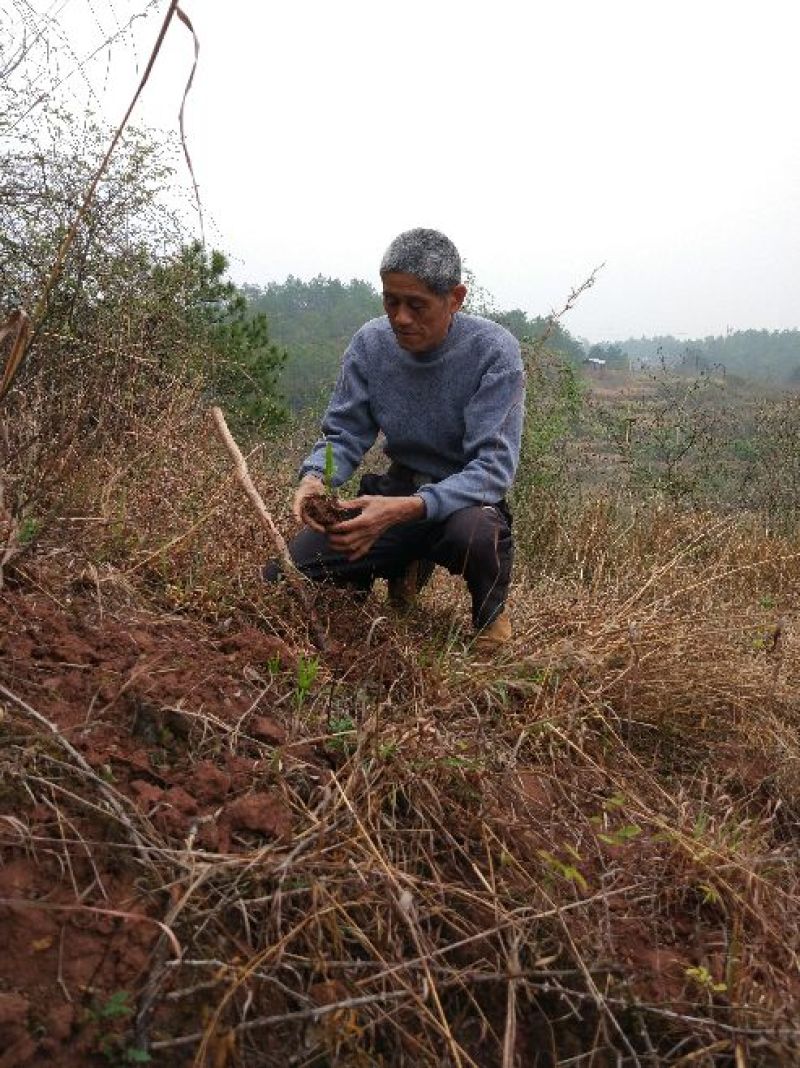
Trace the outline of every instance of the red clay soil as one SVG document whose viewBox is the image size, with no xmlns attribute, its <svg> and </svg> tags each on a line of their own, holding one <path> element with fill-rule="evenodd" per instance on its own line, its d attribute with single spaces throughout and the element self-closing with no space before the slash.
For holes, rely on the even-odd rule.
<svg viewBox="0 0 800 1068">
<path fill-rule="evenodd" d="M 103 808 L 102 789 L 79 770 L 61 746 L 19 706 L 19 700 L 52 722 L 104 783 L 129 800 L 152 831 L 147 841 L 180 851 L 192 842 L 212 854 L 250 854 L 263 843 L 288 841 L 294 833 L 293 815 L 268 770 L 278 756 L 286 769 L 300 761 L 319 785 L 330 775 L 330 759 L 309 744 L 289 740 L 281 718 L 296 675 L 297 654 L 282 641 L 248 625 L 228 632 L 175 616 L 103 610 L 91 588 L 56 597 L 30 584 L 0 593 L 0 683 L 14 698 L 0 691 L 0 1068 L 76 1068 L 127 1063 L 129 1032 L 143 990 L 157 963 L 162 919 L 181 891 L 143 879 L 134 844 Z M 602 919 L 619 932 L 615 967 L 637 978 L 638 994 L 656 1003 L 679 1003 L 685 992 L 687 968 L 700 959 L 711 962 L 714 974 L 723 974 L 724 931 L 712 921 L 701 928 L 693 909 L 677 899 L 671 932 L 654 932 L 645 914 L 615 915 L 631 903 L 612 895 Z M 519 836 L 534 835 L 565 802 L 545 767 L 531 767 L 510 784 L 505 820 L 522 804 Z M 154 1033 L 185 1036 L 204 1026 L 203 1002 L 162 1000 L 156 1008 Z M 391 644 L 384 651 L 352 641 L 337 654 L 337 669 L 346 673 L 359 658 L 368 658 L 373 684 L 394 671 Z M 520 1020 L 517 1042 L 521 1064 L 533 1064 L 544 1033 L 552 1031 L 552 1021 L 531 1014 Z M 565 1014 L 561 1055 L 584 1053 L 595 1040 Z M 337 596 L 336 636 L 356 635 L 365 626 L 356 603 L 347 611 Z M 663 843 L 648 845 L 644 835 L 625 850 L 641 852 L 641 870 L 662 863 Z M 155 1054 L 154 1064 L 176 1066 L 192 1063 L 194 1050 L 182 1047 Z M 504 998 L 484 1005 L 501 1034 L 506 1010 Z M 603 872 L 584 867 L 590 881 L 598 885 Z M 599 915 L 587 910 L 585 923 L 599 927 Z M 324 1002 L 324 991 L 313 986 L 308 994 Z M 159 994 L 169 995 L 169 980 Z"/>
<path fill-rule="evenodd" d="M 294 654 L 283 642 L 252 627 L 217 635 L 187 620 L 164 617 L 123 622 L 102 614 L 89 596 L 60 604 L 44 592 L 6 589 L 0 597 L 0 684 L 53 723 L 104 781 L 131 800 L 152 825 L 156 838 L 174 849 L 192 836 L 207 849 L 237 852 L 243 840 L 279 838 L 291 834 L 291 815 L 279 797 L 254 785 L 261 762 L 286 740 L 285 730 L 271 714 L 272 672 L 293 668 Z M 141 868 L 125 861 L 134 851 L 111 820 L 69 797 L 76 792 L 100 805 L 102 798 L 89 778 L 82 784 L 62 749 L 9 698 L 0 696 L 0 1068 L 46 1065 L 62 1068 L 125 1062 L 121 1034 L 130 1024 L 160 929 L 153 919 L 164 915 L 164 896 L 140 885 Z M 217 727 L 204 751 L 203 733 L 211 722 Z"/>
</svg>

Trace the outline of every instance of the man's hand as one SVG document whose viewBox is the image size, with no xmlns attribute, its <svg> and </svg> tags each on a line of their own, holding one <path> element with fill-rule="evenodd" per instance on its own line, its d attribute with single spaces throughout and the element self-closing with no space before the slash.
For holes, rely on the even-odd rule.
<svg viewBox="0 0 800 1068">
<path fill-rule="evenodd" d="M 333 548 L 347 555 L 349 560 L 356 560 L 365 555 L 383 532 L 395 524 L 425 519 L 425 503 L 419 496 L 399 497 L 386 497 L 378 495 L 366 495 L 347 501 L 339 501 L 339 507 L 361 509 L 360 514 L 354 518 L 338 523 L 328 530 L 328 541 Z"/>
<path fill-rule="evenodd" d="M 325 529 L 313 519 L 306 517 L 303 513 L 304 505 L 310 497 L 326 494 L 326 488 L 322 479 L 312 474 L 306 474 L 299 483 L 293 501 L 293 513 L 296 518 L 318 532 L 324 533 Z"/>
</svg>

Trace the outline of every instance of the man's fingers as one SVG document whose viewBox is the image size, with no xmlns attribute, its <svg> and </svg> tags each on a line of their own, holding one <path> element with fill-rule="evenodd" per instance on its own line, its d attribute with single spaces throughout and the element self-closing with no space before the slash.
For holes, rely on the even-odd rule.
<svg viewBox="0 0 800 1068">
<path fill-rule="evenodd" d="M 328 532 L 332 534 L 346 534 L 363 529 L 365 525 L 360 514 L 352 519 L 342 520 L 331 526 Z"/>
<path fill-rule="evenodd" d="M 365 556 L 385 528 L 387 523 L 381 521 L 381 513 L 376 511 L 374 506 L 376 501 L 383 503 L 384 498 L 377 498 L 373 495 L 365 495 L 348 500 L 342 500 L 338 502 L 341 507 L 358 512 L 352 519 L 344 519 L 327 529 L 328 540 L 331 547 L 347 556 L 348 560 L 356 560 Z"/>
<path fill-rule="evenodd" d="M 311 515 L 307 514 L 306 507 L 309 501 L 311 495 L 307 495 L 297 502 L 293 510 L 293 516 L 314 531 L 321 533 L 326 533 L 325 528 L 315 519 Z"/>
<path fill-rule="evenodd" d="M 310 479 L 302 483 L 295 494 L 292 507 L 292 512 L 295 518 L 300 522 L 319 532 L 325 532 L 323 528 L 316 522 L 305 515 L 305 510 L 308 503 L 313 497 L 320 496 L 324 493 L 324 487 L 316 480 Z"/>
<path fill-rule="evenodd" d="M 369 551 L 373 543 L 372 541 L 368 541 L 368 542 L 360 544 L 354 547 L 350 547 L 349 551 L 346 551 L 347 557 L 350 562 L 364 557 Z"/>
<path fill-rule="evenodd" d="M 332 548 L 347 555 L 350 560 L 363 555 L 370 549 L 376 539 L 374 535 L 368 532 L 354 533 L 350 532 L 336 533 L 328 531 L 328 541 Z"/>
</svg>

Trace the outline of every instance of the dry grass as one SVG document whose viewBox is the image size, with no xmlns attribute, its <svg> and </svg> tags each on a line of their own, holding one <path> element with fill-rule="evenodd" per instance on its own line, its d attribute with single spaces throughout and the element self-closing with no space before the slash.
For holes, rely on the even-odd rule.
<svg viewBox="0 0 800 1068">
<path fill-rule="evenodd" d="M 682 514 L 661 504 L 606 501 L 560 512 L 544 558 L 521 560 L 512 603 L 519 637 L 506 659 L 476 665 L 465 643 L 463 597 L 454 580 L 438 577 L 419 611 L 407 619 L 392 618 L 379 592 L 363 606 L 321 595 L 333 635 L 348 643 L 303 690 L 297 667 L 252 685 L 291 732 L 282 747 L 258 740 L 219 709 L 180 703 L 191 724 L 181 744 L 181 760 L 189 765 L 235 751 L 259 760 L 252 787 L 286 813 L 292 833 L 269 840 L 245 831 L 220 851 L 172 839 L 123 796 L 124 819 L 106 809 L 120 831 L 89 852 L 103 871 L 113 859 L 135 870 L 148 914 L 159 919 L 182 946 L 179 958 L 163 932 L 137 990 L 137 1018 L 131 1037 L 159 1063 L 341 1065 L 789 1064 L 798 1056 L 798 723 L 798 643 L 792 622 L 800 573 L 799 543 L 766 535 L 753 517 Z M 281 592 L 266 597 L 257 575 L 267 547 L 192 396 L 174 394 L 167 419 L 132 425 L 127 456 L 97 454 L 72 486 L 71 504 L 33 554 L 18 563 L 17 582 L 42 584 L 58 599 L 77 575 L 87 576 L 97 611 L 120 620 L 140 613 L 192 620 L 198 635 L 247 619 L 311 658 L 305 622 Z M 5 839 L 34 858 L 53 848 L 75 853 L 75 827 L 104 807 L 79 763 L 30 737 L 12 750 L 10 774 L 37 804 L 57 796 L 61 844 L 40 842 L 22 818 Z M 249 458 L 257 481 L 284 524 L 299 442 L 268 443 Z M 6 695 L 7 722 L 32 725 L 22 703 Z"/>
<path fill-rule="evenodd" d="M 409 618 L 392 617 L 380 592 L 360 605 L 333 593 L 317 598 L 342 649 L 321 661 L 312 654 L 307 620 L 281 589 L 265 591 L 258 570 L 270 550 L 203 415 L 202 397 L 180 383 L 188 334 L 167 293 L 159 319 L 147 304 L 144 261 L 127 260 L 127 217 L 98 275 L 103 292 L 121 269 L 115 301 L 91 296 L 77 247 L 59 330 L 42 338 L 3 408 L 0 555 L 6 581 L 0 606 L 0 852 L 0 931 L 8 932 L 0 998 L 23 990 L 33 1007 L 0 1063 L 129 1064 L 138 1052 L 163 1065 L 425 1066 L 786 1065 L 800 1060 L 798 937 L 800 929 L 798 643 L 795 627 L 800 541 L 768 533 L 757 515 L 691 512 L 630 491 L 636 480 L 619 477 L 620 493 L 581 503 L 530 498 L 516 519 L 521 548 L 512 605 L 518 636 L 507 656 L 482 665 L 469 654 L 463 590 L 440 575 Z M 704 439 L 705 409 L 669 395 L 656 412 L 645 389 L 621 397 L 614 381 L 600 401 L 643 409 L 641 450 L 614 453 L 618 476 L 637 466 L 682 499 L 700 500 L 665 441 Z M 255 480 L 288 533 L 292 472 L 310 437 L 299 427 L 248 456 Z M 48 271 L 21 232 L 42 308 L 94 190 L 94 183 Z M 65 945 L 96 947 L 98 940 L 120 950 L 110 969 L 105 951 L 83 980 L 72 979 Z M 797 423 L 791 405 L 774 420 L 775 457 L 793 457 Z M 559 445 L 546 424 L 562 378 L 557 368 L 548 393 L 536 390 L 545 446 Z M 36 916 L 73 916 L 84 943 L 65 924 L 33 939 Z M 158 178 L 128 167 L 119 188 L 138 194 Z M 794 463 L 786 463 L 779 503 L 795 507 Z M 30 202 L 61 211 L 58 184 Z M 103 1010 L 122 992 L 133 1004 L 116 1019 Z M 57 1038 L 48 998 L 71 1015 Z M 125 197 L 110 197 L 97 218 L 113 221 Z M 217 799 L 201 806 L 200 789 L 217 782 Z"/>
</svg>

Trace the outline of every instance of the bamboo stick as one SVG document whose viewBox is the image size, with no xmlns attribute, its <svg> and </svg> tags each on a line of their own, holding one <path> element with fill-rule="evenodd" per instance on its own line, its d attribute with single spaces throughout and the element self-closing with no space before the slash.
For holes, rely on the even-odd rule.
<svg viewBox="0 0 800 1068">
<path fill-rule="evenodd" d="M 233 461 L 236 477 L 269 533 L 275 548 L 281 568 L 292 592 L 299 602 L 308 619 L 311 636 L 316 647 L 321 651 L 326 652 L 330 650 L 331 644 L 314 610 L 306 581 L 291 559 L 286 542 L 268 510 L 251 477 L 245 460 L 227 425 L 223 412 L 217 405 L 211 408 L 211 415 L 219 435 Z"/>
</svg>

